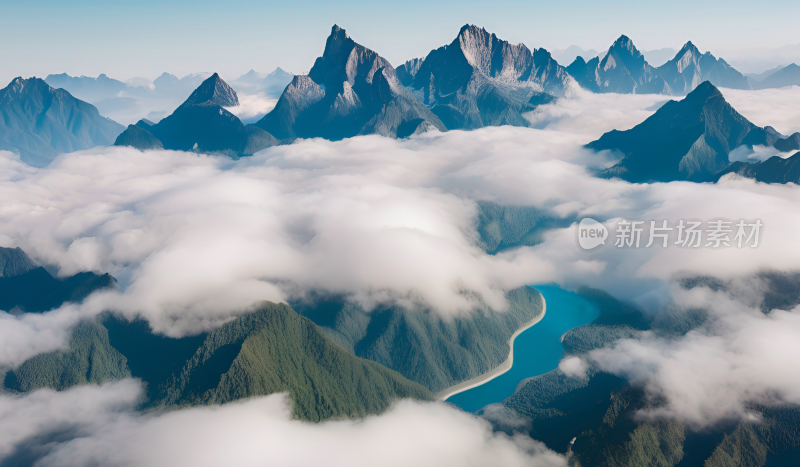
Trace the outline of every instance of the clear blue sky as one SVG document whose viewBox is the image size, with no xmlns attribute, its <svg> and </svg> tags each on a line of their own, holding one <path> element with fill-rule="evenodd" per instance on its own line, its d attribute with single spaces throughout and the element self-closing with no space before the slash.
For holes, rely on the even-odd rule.
<svg viewBox="0 0 800 467">
<path fill-rule="evenodd" d="M 345 28 L 356 41 L 379 52 L 395 65 L 450 42 L 464 23 L 479 24 L 504 39 L 533 47 L 560 48 L 575 44 L 585 48 L 605 49 L 621 34 L 627 34 L 641 50 L 668 47 L 678 48 L 689 39 L 699 47 L 730 59 L 746 55 L 751 50 L 800 43 L 796 32 L 800 13 L 799 1 L 684 1 L 656 2 L 567 0 L 558 2 L 524 1 L 431 1 L 407 0 L 402 2 L 350 1 L 216 1 L 142 0 L 138 1 L 88 0 L 59 1 L 51 0 L 0 0 L 0 34 L 3 46 L 0 52 L 0 79 L 4 85 L 15 76 L 41 76 L 61 72 L 94 76 L 103 73 L 123 79 L 140 75 L 152 79 L 165 70 L 180 76 L 197 71 L 219 72 L 229 80 L 252 68 L 265 72 L 279 66 L 293 72 L 306 72 L 323 49 L 325 38 L 334 22 Z"/>
</svg>

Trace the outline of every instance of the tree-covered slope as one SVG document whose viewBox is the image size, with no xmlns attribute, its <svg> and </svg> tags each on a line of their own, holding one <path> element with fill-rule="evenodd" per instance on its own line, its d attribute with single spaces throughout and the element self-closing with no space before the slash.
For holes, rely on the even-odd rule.
<svg viewBox="0 0 800 467">
<path fill-rule="evenodd" d="M 522 382 L 513 396 L 503 402 L 503 406 L 530 420 L 529 434 L 557 452 L 569 452 L 569 464 L 573 467 L 634 467 L 643 466 L 686 467 L 699 466 L 712 467 L 731 466 L 746 467 L 795 466 L 800 458 L 800 406 L 789 404 L 770 406 L 752 405 L 749 409 L 760 414 L 761 422 L 746 421 L 723 423 L 697 431 L 679 421 L 643 419 L 637 416 L 640 409 L 651 408 L 659 401 L 647 397 L 643 390 L 619 377 L 591 369 L 582 377 L 570 377 L 558 369 Z M 593 323 L 574 329 L 563 336 L 562 342 L 567 354 L 579 354 L 608 345 L 621 338 L 634 338 L 643 330 L 666 336 L 682 335 L 702 324 L 706 315 L 700 310 L 668 309 L 650 320 L 630 305 L 619 301 L 601 291 L 583 289 L 579 293 L 598 304 L 602 312 Z M 764 300 L 785 309 L 792 309 L 800 300 L 796 294 L 786 293 L 787 288 L 796 290 L 800 274 L 762 273 Z M 729 284 L 710 278 L 692 278 L 681 283 L 686 289 L 706 284 L 723 291 Z"/>
<path fill-rule="evenodd" d="M 23 392 L 45 387 L 60 390 L 83 384 L 98 384 L 131 376 L 142 380 L 146 387 L 142 409 L 225 403 L 249 397 L 284 392 L 290 393 L 296 418 L 315 421 L 344 417 L 359 417 L 384 411 L 393 401 L 402 398 L 432 400 L 434 395 L 422 386 L 377 363 L 356 357 L 330 340 L 309 320 L 299 315 L 286 305 L 264 302 L 256 312 L 238 318 L 205 335 L 173 338 L 153 334 L 144 320 L 128 321 L 107 313 L 90 322 L 84 322 L 74 330 L 67 349 L 38 355 L 5 373 L 2 385 L 8 390 Z"/>
<path fill-rule="evenodd" d="M 444 319 L 433 311 L 409 310 L 399 307 L 382 308 L 368 312 L 356 304 L 337 298 L 318 299 L 312 304 L 297 303 L 296 309 L 319 325 L 329 337 L 358 356 L 380 363 L 435 392 L 480 375 L 494 368 L 507 359 L 509 353 L 508 338 L 524 324 L 540 316 L 543 310 L 542 296 L 529 286 L 507 292 L 509 307 L 506 311 L 475 310 L 462 316 Z"/>
<path fill-rule="evenodd" d="M 353 356 L 325 337 L 311 321 L 300 316 L 285 304 L 264 303 L 258 311 L 228 323 L 210 333 L 181 371 L 163 390 L 157 404 L 166 405 L 190 405 L 227 402 L 253 396 L 287 391 L 294 403 L 294 414 L 301 419 L 315 421 L 345 416 L 358 417 L 383 411 L 395 400 L 401 398 L 432 399 L 434 395 L 421 386 L 378 364 Z"/>
<path fill-rule="evenodd" d="M 49 388 L 59 390 L 82 384 L 101 384 L 105 382 L 124 378 L 130 376 L 125 357 L 110 345 L 106 328 L 95 322 L 83 322 L 74 330 L 70 339 L 68 351 L 56 351 L 38 355 L 26 361 L 17 368 L 6 373 L 4 383 L 5 388 L 20 391 L 29 391 L 41 388 Z"/>
</svg>

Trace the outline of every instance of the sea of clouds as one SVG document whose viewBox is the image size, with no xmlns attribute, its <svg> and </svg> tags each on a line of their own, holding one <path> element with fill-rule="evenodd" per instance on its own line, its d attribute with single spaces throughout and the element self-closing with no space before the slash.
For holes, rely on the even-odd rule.
<svg viewBox="0 0 800 467">
<path fill-rule="evenodd" d="M 713 316 L 704 327 L 678 339 L 648 335 L 590 355 L 591 364 L 639 382 L 668 402 L 657 416 L 707 423 L 726 417 L 748 416 L 747 403 L 771 398 L 799 403 L 800 372 L 786 363 L 785 352 L 800 339 L 800 328 L 792 312 L 761 313 L 751 299 L 723 297 L 707 291 L 684 292 L 674 286 L 675 279 L 700 274 L 736 281 L 764 270 L 793 271 L 800 262 L 797 229 L 800 224 L 800 192 L 795 185 L 767 185 L 729 175 L 716 185 L 679 182 L 645 185 L 595 178 L 596 171 L 613 163 L 619 155 L 589 151 L 581 147 L 607 131 L 634 127 L 663 103 L 663 96 L 596 95 L 575 91 L 571 97 L 540 108 L 529 117 L 539 129 L 504 127 L 465 132 L 430 133 L 399 141 L 371 135 L 337 142 L 310 140 L 269 149 L 240 160 L 171 151 L 148 151 L 111 147 L 62 155 L 44 169 L 30 168 L 11 153 L 0 153 L 0 246 L 18 246 L 62 277 L 82 271 L 109 272 L 119 280 L 120 289 L 95 294 L 82 303 L 34 316 L 0 312 L 0 366 L 13 366 L 39 353 L 65 347 L 71 326 L 106 309 L 146 318 L 156 332 L 177 336 L 199 333 L 247 311 L 259 300 L 281 301 L 311 289 L 345 294 L 368 308 L 382 302 L 439 312 L 444 319 L 487 305 L 502 311 L 505 291 L 527 284 L 556 282 L 568 288 L 584 285 L 603 289 L 654 314 L 669 304 L 702 304 Z M 82 464 L 205 465 L 216 459 L 208 446 L 238 446 L 227 451 L 246 459 L 262 459 L 271 443 L 248 445 L 247 440 L 288 436 L 277 452 L 288 452 L 294 439 L 306 437 L 329 450 L 351 449 L 419 465 L 483 465 L 487 452 L 509 464 L 557 465 L 564 461 L 528 438 L 494 436 L 482 421 L 439 404 L 402 403 L 384 415 L 361 422 L 331 422 L 315 426 L 289 420 L 282 397 L 272 396 L 217 408 L 201 408 L 147 416 L 133 415 L 129 409 L 140 393 L 134 381 L 53 393 L 48 391 L 0 398 L 0 432 L 13 432 L 13 421 L 39 410 L 41 417 L 20 435 L 6 437 L 0 450 L 9 453 L 26 440 L 48 433 L 61 407 L 95 403 L 70 426 L 82 436 L 58 445 L 42 465 Z M 488 255 L 478 247 L 475 220 L 478 200 L 543 208 L 568 218 L 592 217 L 610 226 L 620 220 L 759 219 L 764 223 L 760 247 L 755 249 L 614 248 L 613 244 L 587 253 L 578 247 L 574 227 L 550 231 L 541 244 Z M 794 88 L 737 94 L 724 89 L 745 116 L 762 125 L 772 112 L 779 132 L 793 131 L 800 95 Z M 298 466 L 315 460 L 313 451 L 299 453 Z M 161 446 L 143 454 L 138 443 Z M 130 450 L 119 448 L 121 439 L 133 440 Z M 421 425 L 435 431 L 425 437 Z"/>
</svg>

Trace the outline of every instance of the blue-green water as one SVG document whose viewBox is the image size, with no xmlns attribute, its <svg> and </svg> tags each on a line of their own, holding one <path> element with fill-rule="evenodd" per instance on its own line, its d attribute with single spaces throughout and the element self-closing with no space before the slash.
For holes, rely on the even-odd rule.
<svg viewBox="0 0 800 467">
<path fill-rule="evenodd" d="M 579 295 L 564 290 L 556 286 L 536 286 L 535 288 L 542 294 L 546 302 L 546 313 L 542 320 L 516 337 L 514 342 L 513 365 L 510 370 L 484 384 L 452 396 L 447 401 L 460 407 L 466 411 L 475 412 L 490 404 L 500 402 L 512 395 L 522 380 L 549 372 L 557 367 L 563 355 L 563 350 L 560 340 L 561 336 L 570 329 L 589 323 L 598 316 L 599 310 L 594 304 Z"/>
</svg>

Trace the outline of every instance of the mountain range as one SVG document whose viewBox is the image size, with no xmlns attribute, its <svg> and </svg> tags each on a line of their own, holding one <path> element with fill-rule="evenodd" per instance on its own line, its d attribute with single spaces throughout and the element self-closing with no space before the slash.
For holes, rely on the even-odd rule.
<svg viewBox="0 0 800 467">
<path fill-rule="evenodd" d="M 402 73 L 409 87 L 442 121 L 448 129 L 470 129 L 501 125 L 528 126 L 529 122 L 521 114 L 534 110 L 537 105 L 549 102 L 556 96 L 563 96 L 571 80 L 566 70 L 555 61 L 545 49 L 530 50 L 523 44 L 513 45 L 474 25 L 462 26 L 456 39 L 450 44 L 432 51 L 423 60 L 404 64 Z"/>
<path fill-rule="evenodd" d="M 181 78 L 165 73 L 149 84 L 136 86 L 101 75 L 97 78 L 50 75 L 48 81 L 97 101 L 114 112 L 130 105 L 141 115 L 142 102 L 155 96 L 185 96 L 175 111 L 162 120 L 163 112 L 152 112 L 153 119 L 142 119 L 125 129 L 99 115 L 98 109 L 71 96 L 69 92 L 41 86 L 20 86 L 18 80 L 1 92 L 9 115 L 0 126 L 0 146 L 18 153 L 29 164 L 42 166 L 60 153 L 112 143 L 148 150 L 161 148 L 225 154 L 237 158 L 285 141 L 318 137 L 333 140 L 372 134 L 401 138 L 431 130 L 473 129 L 501 125 L 530 126 L 524 114 L 565 94 L 572 82 L 596 93 L 655 93 L 679 96 L 689 94 L 701 83 L 740 89 L 781 86 L 793 83 L 800 68 L 793 64 L 767 75 L 761 83 L 742 75 L 723 61 L 687 42 L 673 58 L 657 68 L 650 65 L 628 36 L 621 36 L 606 52 L 587 61 L 580 55 L 565 69 L 543 48 L 529 50 L 524 44 L 513 45 L 474 25 L 464 25 L 452 43 L 431 51 L 426 57 L 406 61 L 396 70 L 379 54 L 353 41 L 344 30 L 334 25 L 323 50 L 308 75 L 294 76 L 279 68 L 266 76 L 252 70 L 228 85 L 218 75 L 194 74 Z M 275 108 L 253 125 L 245 125 L 225 107 L 239 105 L 234 86 L 249 92 L 281 93 Z M 661 174 L 668 179 L 719 170 L 731 148 L 714 148 L 716 162 L 684 160 L 683 175 Z M 796 143 L 777 134 L 759 137 L 782 151 L 794 150 Z M 53 111 L 43 94 L 64 96 Z M 694 157 L 711 155 L 699 142 Z M 609 135 L 595 146 L 612 149 Z M 22 109 L 30 98 L 34 112 L 29 115 Z"/>
<path fill-rule="evenodd" d="M 716 86 L 738 89 L 752 89 L 749 80 L 731 67 L 722 59 L 718 59 L 708 52 L 704 54 L 697 49 L 692 42 L 687 42 L 673 58 L 657 68 L 651 66 L 629 38 L 623 35 L 611 46 L 606 56 L 601 59 L 597 57 L 587 61 L 580 57 L 567 67 L 569 74 L 575 78 L 582 87 L 594 92 L 609 92 L 629 94 L 651 94 L 684 95 L 690 92 L 703 81 L 709 81 Z"/>
<path fill-rule="evenodd" d="M 286 87 L 293 79 L 294 76 L 279 67 L 270 73 L 265 75 L 252 69 L 235 80 L 231 82 L 232 87 L 240 92 L 258 93 L 262 92 L 269 96 L 280 96 Z"/>
<path fill-rule="evenodd" d="M 779 156 L 773 156 L 764 161 L 754 163 L 750 163 L 738 161 L 731 164 L 715 176 L 716 180 L 729 173 L 734 173 L 743 177 L 755 179 L 757 181 L 767 183 L 777 183 L 784 184 L 789 183 L 800 184 L 800 151 L 787 158 L 783 158 Z"/>
<path fill-rule="evenodd" d="M 729 164 L 729 153 L 742 145 L 750 146 L 757 145 L 771 146 L 783 137 L 771 127 L 761 128 L 750 122 L 727 103 L 719 90 L 706 80 L 680 101 L 669 101 L 642 123 L 629 130 L 608 132 L 599 139 L 586 145 L 589 149 L 618 151 L 624 157 L 618 163 L 600 174 L 605 177 L 616 177 L 635 183 L 658 181 L 663 182 L 679 180 L 709 181 Z"/>
<path fill-rule="evenodd" d="M 800 66 L 793 63 L 789 65 L 773 71 L 761 80 L 754 83 L 754 89 L 762 89 L 779 88 L 789 86 L 800 86 Z"/>
<path fill-rule="evenodd" d="M 0 91 L 0 150 L 6 150 L 18 154 L 23 162 L 36 167 L 45 166 L 59 154 L 86 149 L 100 145 L 109 145 L 125 129 L 121 125 L 101 115 L 95 107 L 74 97 L 62 89 L 53 89 L 44 81 L 38 78 L 23 79 L 17 77 L 5 88 Z"/>
<path fill-rule="evenodd" d="M 37 355 L 13 368 L 0 368 L 0 391 L 27 392 L 42 388 L 61 390 L 84 384 L 99 384 L 128 377 L 140 378 L 146 385 L 146 397 L 141 404 L 142 410 L 208 404 L 219 404 L 258 395 L 288 392 L 293 402 L 294 415 L 299 419 L 313 421 L 345 417 L 361 417 L 383 411 L 399 398 L 433 400 L 433 394 L 422 386 L 377 363 L 354 356 L 330 340 L 309 320 L 300 316 L 286 305 L 263 302 L 251 313 L 235 319 L 208 333 L 182 338 L 170 338 L 153 333 L 144 320 L 129 321 L 109 313 L 81 322 L 73 331 L 66 349 Z M 0 309 L 24 313 L 38 313 L 56 308 L 67 302 L 80 302 L 92 292 L 117 286 L 114 277 L 86 272 L 61 280 L 54 278 L 20 249 L 0 248 Z"/>
<path fill-rule="evenodd" d="M 394 137 L 402 137 L 432 129 L 446 130 L 442 122 L 401 84 L 392 65 L 377 53 L 358 44 L 349 37 L 345 30 L 334 25 L 327 40 L 323 55 L 316 60 L 308 75 L 296 76 L 284 91 L 274 109 L 254 125 L 281 139 L 307 138 L 320 137 L 332 140 L 337 140 L 358 135 L 373 134 Z"/>
<path fill-rule="evenodd" d="M 116 140 L 114 144 L 118 146 L 130 146 L 142 150 L 163 149 L 223 154 L 236 158 L 248 155 L 279 143 L 272 135 L 257 127 L 250 125 L 246 126 L 234 115 L 223 107 L 239 106 L 238 96 L 235 91 L 215 73 L 200 84 L 184 103 L 169 116 L 157 123 L 141 120 L 135 125 L 130 125 Z"/>
</svg>

